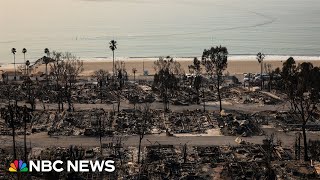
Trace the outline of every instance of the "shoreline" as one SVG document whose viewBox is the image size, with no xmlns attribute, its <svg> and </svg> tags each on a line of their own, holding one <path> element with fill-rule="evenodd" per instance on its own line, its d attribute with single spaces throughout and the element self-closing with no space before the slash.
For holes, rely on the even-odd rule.
<svg viewBox="0 0 320 180">
<path fill-rule="evenodd" d="M 289 57 L 293 57 L 296 61 L 320 61 L 320 56 L 302 56 L 296 55 L 292 56 L 288 55 L 266 55 L 265 57 L 265 61 L 284 61 L 288 59 Z M 167 57 L 165 56 L 144 57 L 143 56 L 141 57 L 115 57 L 115 61 L 153 61 L 157 60 L 161 57 Z M 256 59 L 256 55 L 229 55 L 228 57 L 228 61 L 257 61 Z M 82 60 L 87 62 L 104 61 L 108 62 L 109 61 L 113 61 L 112 57 L 94 57 L 92 58 L 79 58 Z M 196 57 L 200 60 L 201 60 L 201 56 L 185 56 L 179 57 L 171 56 L 174 60 L 179 61 L 191 61 Z"/>
<path fill-rule="evenodd" d="M 260 65 L 256 59 L 256 56 L 251 56 L 249 59 L 248 56 L 243 57 L 239 58 L 230 56 L 228 59 L 228 66 L 224 73 L 234 74 L 253 73 L 260 73 Z M 128 75 L 133 75 L 132 70 L 134 68 L 138 69 L 136 75 L 143 75 L 143 70 L 148 71 L 149 76 L 154 74 L 154 62 L 160 58 L 128 58 L 116 57 L 115 60 L 116 61 L 120 60 L 125 62 L 125 68 L 127 69 Z M 97 70 L 102 69 L 112 73 L 112 59 L 102 59 L 104 58 L 96 59 L 84 59 L 80 58 L 84 63 L 84 70 L 81 74 L 84 76 L 90 76 Z M 264 63 L 267 64 L 271 64 L 273 70 L 278 67 L 281 68 L 284 61 L 288 59 L 291 56 L 283 56 L 280 58 L 274 59 L 274 56 L 266 56 Z M 304 62 L 311 62 L 315 66 L 320 66 L 320 57 L 309 56 L 308 58 L 304 57 L 299 57 L 293 56 L 297 64 Z M 189 65 L 193 64 L 193 58 L 178 58 L 172 57 L 181 64 L 181 68 L 186 72 L 184 73 L 189 73 Z M 14 71 L 14 64 L 8 64 L 0 66 L 0 71 Z M 41 64 L 35 72 L 44 72 L 45 66 Z M 22 64 L 16 65 L 18 66 Z"/>
<path fill-rule="evenodd" d="M 320 61 L 320 55 L 266 55 L 265 57 L 265 61 L 284 61 L 288 59 L 289 57 L 293 57 L 296 61 Z M 161 57 L 167 57 L 165 56 L 143 56 L 123 57 L 119 57 L 115 56 L 115 61 L 153 61 L 157 60 Z M 228 55 L 228 61 L 257 61 L 256 59 L 256 55 L 244 54 L 243 55 L 239 54 L 240 55 Z M 85 62 L 111 62 L 113 61 L 112 57 L 94 57 L 86 58 L 78 57 L 79 59 L 84 61 Z M 196 57 L 200 60 L 202 56 L 170 56 L 171 57 L 175 60 L 180 61 L 188 61 L 192 60 Z M 10 60 L 2 61 L 0 63 L 1 67 L 13 64 L 11 58 Z M 20 64 L 24 63 L 20 60 L 15 63 Z M 37 61 L 35 60 L 30 60 L 30 58 L 25 58 L 33 62 Z M 2 63 L 4 62 L 10 62 L 8 63 Z"/>
</svg>

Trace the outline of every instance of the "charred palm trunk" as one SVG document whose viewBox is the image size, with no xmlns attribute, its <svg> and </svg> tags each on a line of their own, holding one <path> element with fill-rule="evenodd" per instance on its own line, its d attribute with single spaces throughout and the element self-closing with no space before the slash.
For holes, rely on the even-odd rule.
<svg viewBox="0 0 320 180">
<path fill-rule="evenodd" d="M 99 136 L 100 148 L 100 152 L 102 156 L 102 128 L 101 117 L 99 117 Z"/>
<path fill-rule="evenodd" d="M 61 88 L 59 86 L 58 79 L 57 81 L 56 84 L 57 82 L 56 89 L 57 87 L 56 91 L 57 89 L 56 93 L 57 91 L 57 97 L 58 107 L 58 111 L 60 114 L 61 110 L 61 104 L 60 106 L 61 102 Z"/>
<path fill-rule="evenodd" d="M 65 95 L 67 99 L 68 105 L 68 111 L 71 111 L 72 110 L 71 103 L 71 86 L 68 85 L 68 82 L 66 82 L 65 87 Z"/>
<path fill-rule="evenodd" d="M 24 116 L 24 159 L 26 163 L 27 159 L 27 145 L 26 141 L 27 127 L 27 118 L 28 114 L 27 109 L 25 109 Z"/>
<path fill-rule="evenodd" d="M 67 95 L 68 99 L 68 107 L 69 111 L 73 111 L 74 108 L 73 107 L 71 94 L 71 90 L 69 86 L 68 93 L 68 97 Z"/>
<path fill-rule="evenodd" d="M 164 111 L 167 112 L 168 108 L 167 103 L 168 99 L 167 94 L 167 90 L 165 87 L 161 93 L 162 93 L 162 98 L 164 107 Z"/>
<path fill-rule="evenodd" d="M 102 95 L 103 97 L 102 92 L 102 85 L 103 83 L 100 79 L 100 102 L 102 105 Z"/>
<path fill-rule="evenodd" d="M 143 137 L 143 135 L 140 135 L 139 139 L 139 143 L 138 154 L 138 164 L 140 164 L 141 150 L 141 145 Z"/>
<path fill-rule="evenodd" d="M 134 73 L 134 83 L 135 81 L 135 71 Z"/>
<path fill-rule="evenodd" d="M 120 112 L 120 108 L 121 100 L 120 93 L 118 93 L 118 103 L 117 107 L 118 113 Z"/>
<path fill-rule="evenodd" d="M 114 56 L 114 50 L 112 51 L 113 53 L 113 77 L 115 74 L 115 69 Z"/>
<path fill-rule="evenodd" d="M 269 85 L 268 83 L 269 87 L 268 85 L 269 91 L 270 92 L 271 92 L 273 80 L 273 75 L 271 75 L 269 81 Z"/>
<path fill-rule="evenodd" d="M 15 138 L 15 127 L 14 118 L 15 120 L 14 115 L 14 113 L 12 107 L 8 107 L 11 109 L 9 109 L 10 113 L 10 119 L 11 117 L 10 121 L 12 122 L 10 122 L 12 129 L 13 145 L 13 151 L 14 159 L 16 159 L 16 145 L 15 141 L 16 143 Z"/>
<path fill-rule="evenodd" d="M 64 101 L 62 97 L 60 97 L 61 109 L 61 111 L 64 111 L 64 102 L 62 101 Z M 62 93 L 61 94 L 62 96 Z"/>
<path fill-rule="evenodd" d="M 48 73 L 47 69 L 48 63 L 46 63 L 46 70 L 45 68 L 46 76 L 46 82 L 48 85 Z"/>
<path fill-rule="evenodd" d="M 169 95 L 167 95 L 167 104 L 166 102 L 167 106 L 166 108 L 168 112 L 170 110 L 170 106 Z"/>
<path fill-rule="evenodd" d="M 145 127 L 147 119 L 146 116 L 148 114 L 144 113 L 143 118 L 143 123 L 141 131 L 139 138 L 139 142 L 138 157 L 138 164 L 140 164 L 141 151 L 141 147 L 142 141 L 144 137 L 145 133 Z"/>
<path fill-rule="evenodd" d="M 203 88 L 203 109 L 204 113 L 206 110 L 205 97 L 205 92 Z"/>
<path fill-rule="evenodd" d="M 196 89 L 197 95 L 196 93 L 197 97 L 197 104 L 199 104 L 199 88 Z"/>
<path fill-rule="evenodd" d="M 25 75 L 27 75 L 27 64 L 25 67 Z M 24 62 L 26 62 L 25 59 L 25 52 L 24 55 Z"/>
<path fill-rule="evenodd" d="M 15 73 L 14 80 L 16 80 L 16 66 L 15 57 L 15 53 L 14 55 L 14 71 Z"/>
<path fill-rule="evenodd" d="M 222 102 L 221 98 L 220 85 L 221 81 L 220 83 L 221 79 L 221 77 L 219 74 L 217 77 L 217 89 L 219 102 L 220 112 L 222 111 Z"/>
<path fill-rule="evenodd" d="M 305 127 L 306 125 L 305 120 L 302 125 L 303 137 L 303 139 L 304 143 L 303 141 L 304 145 L 304 159 L 305 161 L 309 161 L 308 152 L 307 135 L 306 137 L 306 127 Z"/>
<path fill-rule="evenodd" d="M 260 75 L 261 85 L 261 91 L 263 88 L 263 78 L 262 74 L 263 70 L 263 62 L 262 60 L 260 64 L 261 66 L 261 71 Z"/>
</svg>

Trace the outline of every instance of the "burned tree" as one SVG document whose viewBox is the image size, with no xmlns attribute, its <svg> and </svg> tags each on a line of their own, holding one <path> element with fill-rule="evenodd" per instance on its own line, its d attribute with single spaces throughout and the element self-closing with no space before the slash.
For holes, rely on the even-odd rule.
<svg viewBox="0 0 320 180">
<path fill-rule="evenodd" d="M 16 105 L 9 105 L 8 107 L 9 117 L 8 115 L 9 119 L 8 118 L 9 125 L 12 129 L 13 151 L 14 158 L 15 160 L 17 155 L 16 150 L 16 144 L 15 133 L 16 135 L 15 131 L 16 117 Z"/>
<path fill-rule="evenodd" d="M 195 89 L 197 97 L 197 103 L 199 103 L 199 91 L 201 87 L 202 80 L 201 71 L 201 61 L 197 59 L 199 58 L 195 58 L 194 57 L 193 64 L 188 66 L 190 72 L 194 73 L 192 85 L 193 88 Z"/>
<path fill-rule="evenodd" d="M 269 64 L 265 63 L 264 66 L 265 71 L 268 75 L 269 76 L 268 83 L 268 90 L 270 93 L 271 89 L 271 82 L 273 78 L 273 74 L 272 65 L 268 63 Z M 263 80 L 264 82 L 265 80 L 264 76 L 263 78 L 262 76 Z"/>
<path fill-rule="evenodd" d="M 296 66 L 295 62 L 293 58 L 289 58 L 283 65 L 282 76 L 284 80 L 285 86 L 285 91 L 287 95 L 288 99 L 290 103 L 290 109 L 293 113 L 301 122 L 302 131 L 304 147 L 304 160 L 307 161 L 309 160 L 308 153 L 308 148 L 306 130 L 306 126 L 307 122 L 313 120 L 315 116 L 317 111 L 317 107 L 320 102 L 319 100 L 320 96 L 320 67 L 315 67 L 310 63 L 305 62 Z"/>
<path fill-rule="evenodd" d="M 24 160 L 27 161 L 27 153 L 28 155 L 27 146 L 26 138 L 27 134 L 27 121 L 29 124 L 30 120 L 30 117 L 29 110 L 25 105 L 23 108 L 23 113 L 24 129 Z"/>
<path fill-rule="evenodd" d="M 138 164 L 140 164 L 141 150 L 141 144 L 145 134 L 146 134 L 147 128 L 147 123 L 150 119 L 150 106 L 149 104 L 145 104 L 145 105 L 142 109 L 142 115 L 140 121 L 138 123 L 138 131 L 139 139 L 138 156 Z"/>
<path fill-rule="evenodd" d="M 202 56 L 202 62 L 205 67 L 207 73 L 213 82 L 213 84 L 216 90 L 217 90 L 220 108 L 220 111 L 222 111 L 221 93 L 220 88 L 223 81 L 222 76 L 223 76 L 223 72 L 227 67 L 227 65 L 228 51 L 226 47 L 218 46 L 216 47 L 212 47 L 209 49 L 205 49 Z"/>
<path fill-rule="evenodd" d="M 115 67 L 117 74 L 116 78 L 117 77 L 116 81 L 113 82 L 114 86 L 114 90 L 116 91 L 117 99 L 118 103 L 117 108 L 118 112 L 120 112 L 121 99 L 123 87 L 124 87 L 124 82 L 127 78 L 127 72 L 125 68 L 125 62 L 123 61 L 117 61 L 115 65 Z"/>
<path fill-rule="evenodd" d="M 110 77 L 110 76 L 109 72 L 102 69 L 99 70 L 94 72 L 94 73 L 93 77 L 97 79 L 99 89 L 100 93 L 100 98 L 102 104 L 103 94 L 103 89 L 106 88 L 108 81 Z"/>
<path fill-rule="evenodd" d="M 169 99 L 174 93 L 178 88 L 179 77 L 178 77 L 182 72 L 179 62 L 175 61 L 170 57 L 166 57 L 168 58 L 158 58 L 160 59 L 154 62 L 154 67 L 156 72 L 154 76 L 154 81 L 153 88 L 158 90 L 160 93 L 164 106 L 164 110 L 167 111 L 169 110 Z"/>
<path fill-rule="evenodd" d="M 73 87 L 74 83 L 76 82 L 77 78 L 82 71 L 84 70 L 83 67 L 83 61 L 82 61 L 77 57 L 68 52 L 64 53 L 57 52 L 53 52 L 53 58 L 56 62 L 51 65 L 51 72 L 52 80 L 53 78 L 56 82 L 56 88 L 58 103 L 58 108 L 60 112 L 60 103 L 63 111 L 63 101 L 64 97 L 67 101 L 69 106 L 69 111 L 71 111 L 73 106 L 72 103 L 71 98 L 71 94 Z"/>
<path fill-rule="evenodd" d="M 5 108 L 5 113 L 4 117 L 5 121 L 7 124 L 12 130 L 12 136 L 13 150 L 13 154 L 15 160 L 17 156 L 16 145 L 16 134 L 15 129 L 16 131 L 16 127 L 19 123 L 18 120 L 20 119 L 18 115 L 18 109 L 17 111 L 18 105 L 18 95 L 20 90 L 18 86 L 15 84 L 9 84 L 5 86 L 5 95 L 7 96 L 8 100 L 8 104 L 6 110 Z M 12 105 L 11 102 L 13 99 L 14 103 Z"/>
<path fill-rule="evenodd" d="M 94 116 L 92 118 L 97 120 L 98 128 L 97 133 L 98 131 L 99 136 L 100 152 L 102 155 L 102 137 L 104 137 L 105 133 L 105 125 L 104 121 L 105 115 L 104 117 L 105 112 L 102 108 L 100 109 L 93 109 L 93 111 L 94 111 L 92 115 Z"/>
<path fill-rule="evenodd" d="M 272 135 L 265 137 L 267 138 L 263 140 L 262 149 L 263 147 L 264 151 L 265 159 L 264 157 L 266 167 L 267 169 L 265 176 L 268 177 L 269 180 L 273 180 L 277 178 L 275 178 L 275 173 L 273 169 L 272 168 L 272 156 L 274 149 L 275 145 L 274 138 L 274 134 L 270 134 Z"/>
</svg>

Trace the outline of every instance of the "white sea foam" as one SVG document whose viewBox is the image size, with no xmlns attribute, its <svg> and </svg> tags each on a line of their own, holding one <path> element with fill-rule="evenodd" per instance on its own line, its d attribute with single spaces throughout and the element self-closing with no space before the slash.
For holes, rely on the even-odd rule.
<svg viewBox="0 0 320 180">
<path fill-rule="evenodd" d="M 266 55 L 264 60 L 267 61 L 284 61 L 291 57 L 292 57 L 297 61 L 320 61 L 320 56 L 299 56 L 281 55 Z M 116 56 L 115 61 L 126 61 L 124 62 L 133 61 L 154 61 L 160 58 L 158 57 L 117 57 Z M 255 61 L 257 60 L 255 55 L 229 55 L 228 60 L 229 61 Z M 82 58 L 80 59 L 86 62 L 102 62 L 100 61 L 108 62 L 112 62 L 113 60 L 112 58 L 106 57 L 101 57 L 97 58 Z M 195 58 L 193 57 L 173 57 L 175 60 L 180 61 L 191 61 Z M 196 58 L 201 59 L 201 56 Z"/>
</svg>

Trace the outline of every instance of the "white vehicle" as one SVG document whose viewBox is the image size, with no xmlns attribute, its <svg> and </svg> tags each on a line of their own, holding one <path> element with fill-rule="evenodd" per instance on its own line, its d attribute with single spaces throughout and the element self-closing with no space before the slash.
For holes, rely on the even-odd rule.
<svg viewBox="0 0 320 180">
<path fill-rule="evenodd" d="M 250 73 L 249 74 L 245 74 L 243 81 L 246 82 L 252 81 L 254 79 L 254 75 Z"/>
</svg>

